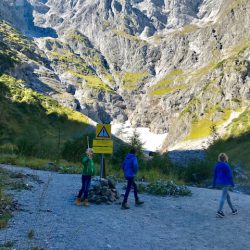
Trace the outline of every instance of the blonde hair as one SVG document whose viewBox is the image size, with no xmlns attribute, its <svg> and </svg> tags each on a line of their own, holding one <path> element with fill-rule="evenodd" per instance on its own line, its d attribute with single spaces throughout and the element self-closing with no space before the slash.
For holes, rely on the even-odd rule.
<svg viewBox="0 0 250 250">
<path fill-rule="evenodd" d="M 220 153 L 218 157 L 218 161 L 224 162 L 228 162 L 228 156 L 224 153 Z"/>
<path fill-rule="evenodd" d="M 86 154 L 93 153 L 94 153 L 92 148 L 87 148 L 86 150 Z"/>
</svg>

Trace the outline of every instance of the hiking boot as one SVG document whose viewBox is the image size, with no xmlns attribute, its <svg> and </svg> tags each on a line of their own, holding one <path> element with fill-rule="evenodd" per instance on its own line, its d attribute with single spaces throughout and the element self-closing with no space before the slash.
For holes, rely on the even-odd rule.
<svg viewBox="0 0 250 250">
<path fill-rule="evenodd" d="M 87 207 L 89 206 L 88 199 L 85 199 L 83 203 L 84 206 Z"/>
<path fill-rule="evenodd" d="M 129 203 L 122 203 L 121 209 L 129 209 L 130 208 L 128 204 Z"/>
<path fill-rule="evenodd" d="M 75 204 L 79 206 L 81 204 L 81 200 L 82 199 L 78 198 L 75 200 Z"/>
<path fill-rule="evenodd" d="M 135 201 L 135 205 L 138 206 L 142 205 L 143 203 L 144 205 L 144 201 L 139 200 L 141 199 L 136 199 Z"/>
<path fill-rule="evenodd" d="M 232 209 L 232 214 L 235 215 L 239 212 L 237 211 L 239 210 L 235 209 L 233 211 Z"/>
<path fill-rule="evenodd" d="M 224 216 L 225 218 L 225 213 L 224 215 L 223 211 L 219 211 L 216 213 L 217 217 L 223 218 Z"/>
</svg>

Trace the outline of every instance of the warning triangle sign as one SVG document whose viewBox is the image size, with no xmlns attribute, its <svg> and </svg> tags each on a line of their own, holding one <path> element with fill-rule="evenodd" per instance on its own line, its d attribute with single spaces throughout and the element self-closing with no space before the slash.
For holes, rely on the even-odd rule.
<svg viewBox="0 0 250 250">
<path fill-rule="evenodd" d="M 110 136 L 107 131 L 105 127 L 103 126 L 99 133 L 98 133 L 97 137 L 105 138 L 109 138 Z"/>
</svg>

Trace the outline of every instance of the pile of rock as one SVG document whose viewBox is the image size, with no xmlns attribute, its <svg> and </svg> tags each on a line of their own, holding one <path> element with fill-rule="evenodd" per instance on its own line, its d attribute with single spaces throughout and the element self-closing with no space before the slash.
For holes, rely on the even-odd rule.
<svg viewBox="0 0 250 250">
<path fill-rule="evenodd" d="M 97 177 L 92 179 L 91 184 L 89 191 L 89 195 L 88 198 L 89 202 L 97 204 L 111 204 L 119 200 L 120 196 L 116 188 L 116 181 L 114 178 L 110 177 L 109 177 L 106 179 L 103 178 L 101 179 Z"/>
</svg>

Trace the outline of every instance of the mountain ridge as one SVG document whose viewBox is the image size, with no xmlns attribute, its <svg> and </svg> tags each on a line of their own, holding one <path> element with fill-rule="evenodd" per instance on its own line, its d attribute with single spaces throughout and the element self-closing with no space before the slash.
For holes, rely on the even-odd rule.
<svg viewBox="0 0 250 250">
<path fill-rule="evenodd" d="M 218 126 L 229 118 L 230 113 L 242 107 L 249 107 L 250 71 L 250 34 L 249 30 L 250 18 L 246 10 L 250 7 L 248 1 L 242 0 L 219 1 L 209 0 L 190 1 L 186 0 L 173 1 L 119 1 L 113 0 L 97 1 L 52 1 L 21 0 L 9 2 L 9 10 L 3 13 L 6 7 L 0 6 L 0 18 L 4 18 L 18 28 L 18 24 L 7 14 L 23 8 L 26 15 L 22 32 L 34 38 L 35 43 L 44 54 L 49 64 L 48 68 L 38 67 L 38 78 L 52 89 L 48 94 L 60 102 L 89 116 L 97 122 L 108 123 L 113 120 L 122 123 L 129 119 L 134 127 L 149 127 L 154 133 L 168 133 L 168 137 L 162 148 L 164 150 L 180 141 L 193 137 L 193 130 L 200 130 L 200 138 L 209 136 L 211 126 Z M 34 35 L 35 30 L 38 35 L 41 29 L 45 29 L 41 37 Z M 51 69 L 52 77 L 42 77 Z M 46 29 L 53 30 L 49 39 Z M 33 9 L 32 15 L 29 8 Z"/>
</svg>

